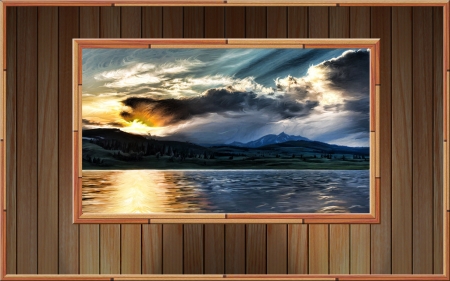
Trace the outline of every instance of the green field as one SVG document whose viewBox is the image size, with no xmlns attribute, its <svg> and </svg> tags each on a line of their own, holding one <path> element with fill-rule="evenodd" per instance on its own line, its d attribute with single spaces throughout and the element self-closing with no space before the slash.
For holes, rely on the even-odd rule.
<svg viewBox="0 0 450 281">
<path fill-rule="evenodd" d="M 231 147 L 218 147 L 202 148 L 206 152 L 192 150 L 193 152 L 189 155 L 184 157 L 172 155 L 142 155 L 136 160 L 128 159 L 138 155 L 133 152 L 127 153 L 117 150 L 107 150 L 96 144 L 91 143 L 88 141 L 83 141 L 83 169 L 87 170 L 132 169 L 318 169 L 341 170 L 356 170 L 369 169 L 369 158 L 359 159 L 355 159 L 354 154 L 344 153 L 337 153 L 329 154 L 322 150 L 306 147 L 284 146 L 275 146 L 253 149 L 249 148 Z M 119 151 L 122 159 L 118 159 Z"/>
</svg>

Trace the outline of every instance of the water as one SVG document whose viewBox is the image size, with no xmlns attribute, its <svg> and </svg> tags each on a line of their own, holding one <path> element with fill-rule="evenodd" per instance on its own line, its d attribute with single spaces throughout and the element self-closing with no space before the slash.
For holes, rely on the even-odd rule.
<svg viewBox="0 0 450 281">
<path fill-rule="evenodd" d="M 83 174 L 82 203 L 84 213 L 203 213 L 207 212 L 226 213 L 363 213 L 369 213 L 369 170 L 204 170 L 189 171 L 171 170 L 146 170 L 96 171 L 84 170 Z"/>
</svg>

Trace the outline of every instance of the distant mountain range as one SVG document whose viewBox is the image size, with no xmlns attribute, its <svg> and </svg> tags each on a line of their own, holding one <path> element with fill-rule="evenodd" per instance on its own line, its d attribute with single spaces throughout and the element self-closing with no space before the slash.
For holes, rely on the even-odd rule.
<svg viewBox="0 0 450 281">
<path fill-rule="evenodd" d="M 260 147 L 268 145 L 282 143 L 290 141 L 312 141 L 307 138 L 301 136 L 297 136 L 289 135 L 283 132 L 277 135 L 273 134 L 266 135 L 256 140 L 245 143 L 237 142 L 233 142 L 227 145 L 240 147 L 255 148 Z"/>
<path fill-rule="evenodd" d="M 181 149 L 188 149 L 202 151 L 205 149 L 213 151 L 223 148 L 234 148 L 240 151 L 249 150 L 270 150 L 289 153 L 293 152 L 297 153 L 299 149 L 305 150 L 313 152 L 355 154 L 369 155 L 369 147 L 350 147 L 330 144 L 317 141 L 313 141 L 301 136 L 295 136 L 289 135 L 283 132 L 278 135 L 270 134 L 262 137 L 256 140 L 245 143 L 235 142 L 227 144 L 210 145 L 198 144 L 162 139 L 147 138 L 143 136 L 127 133 L 117 129 L 92 129 L 90 130 L 83 130 L 83 139 L 88 140 L 115 140 L 124 143 L 137 143 L 150 142 L 148 143 L 170 146 Z"/>
</svg>

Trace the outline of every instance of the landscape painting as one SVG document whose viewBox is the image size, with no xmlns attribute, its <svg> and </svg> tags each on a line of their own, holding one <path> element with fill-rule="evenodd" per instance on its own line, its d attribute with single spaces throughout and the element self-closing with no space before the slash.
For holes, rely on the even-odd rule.
<svg viewBox="0 0 450 281">
<path fill-rule="evenodd" d="M 370 213 L 370 53 L 369 49 L 331 48 L 149 48 L 145 49 L 113 48 L 82 48 L 82 213 L 158 214 L 163 213 Z"/>
</svg>

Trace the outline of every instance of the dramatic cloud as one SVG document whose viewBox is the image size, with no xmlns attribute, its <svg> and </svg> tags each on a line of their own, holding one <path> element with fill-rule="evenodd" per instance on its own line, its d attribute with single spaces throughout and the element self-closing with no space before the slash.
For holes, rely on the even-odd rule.
<svg viewBox="0 0 450 281">
<path fill-rule="evenodd" d="M 284 131 L 289 134 L 300 135 L 313 139 L 338 144 L 363 146 L 369 143 L 369 91 L 370 58 L 368 50 L 328 49 L 208 49 L 199 51 L 195 49 L 148 49 L 142 50 L 92 50 L 83 54 L 83 111 L 84 125 L 91 127 L 121 127 L 125 131 L 170 137 L 174 139 L 206 143 L 244 142 L 253 140 L 267 134 L 278 134 Z"/>
<path fill-rule="evenodd" d="M 204 116 L 211 113 L 235 113 L 243 115 L 250 114 L 260 111 L 272 114 L 277 119 L 281 119 L 305 116 L 319 103 L 312 101 L 308 101 L 301 103 L 291 100 L 282 98 L 276 99 L 259 96 L 252 92 L 244 92 L 234 91 L 231 87 L 227 89 L 211 89 L 207 91 L 201 96 L 193 98 L 179 99 L 169 99 L 157 100 L 150 98 L 141 98 L 131 97 L 123 101 L 124 105 L 128 106 L 131 110 L 121 112 L 121 116 L 127 121 L 137 120 L 149 126 L 166 126 L 175 124 L 199 116 Z"/>
</svg>

